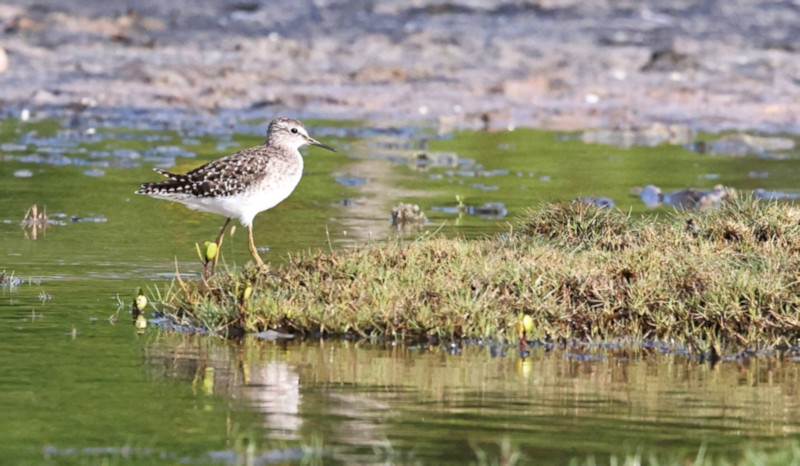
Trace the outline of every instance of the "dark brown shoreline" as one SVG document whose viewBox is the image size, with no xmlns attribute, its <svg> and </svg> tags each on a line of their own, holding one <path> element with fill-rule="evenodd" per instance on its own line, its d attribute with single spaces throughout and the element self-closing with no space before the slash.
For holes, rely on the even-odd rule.
<svg viewBox="0 0 800 466">
<path fill-rule="evenodd" d="M 566 130 L 593 128 L 641 128 L 655 123 L 684 124 L 701 131 L 741 130 L 800 133 L 800 56 L 797 39 L 800 9 L 794 1 L 760 2 L 671 1 L 613 2 L 613 6 L 566 0 L 497 3 L 481 0 L 344 2 L 302 0 L 280 8 L 268 2 L 176 1 L 113 2 L 68 0 L 55 5 L 13 0 L 0 5 L 1 43 L 9 58 L 8 70 L 0 74 L 4 104 L 24 108 L 63 106 L 78 109 L 87 106 L 185 110 L 189 113 L 209 113 L 236 109 L 340 119 L 434 120 L 442 129 L 525 126 Z"/>
</svg>

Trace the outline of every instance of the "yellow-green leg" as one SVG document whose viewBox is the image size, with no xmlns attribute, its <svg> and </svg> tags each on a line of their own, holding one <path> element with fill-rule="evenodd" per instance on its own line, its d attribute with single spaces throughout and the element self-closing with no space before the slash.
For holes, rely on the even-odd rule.
<svg viewBox="0 0 800 466">
<path fill-rule="evenodd" d="M 264 263 L 260 257 L 256 248 L 254 244 L 252 228 L 252 225 L 248 226 L 249 242 L 249 249 L 251 254 L 256 261 L 259 267 L 264 267 Z"/>
</svg>

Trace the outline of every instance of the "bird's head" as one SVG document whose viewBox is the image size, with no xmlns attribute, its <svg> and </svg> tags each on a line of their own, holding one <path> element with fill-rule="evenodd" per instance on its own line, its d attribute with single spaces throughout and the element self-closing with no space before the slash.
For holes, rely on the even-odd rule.
<svg viewBox="0 0 800 466">
<path fill-rule="evenodd" d="M 337 151 L 333 148 L 320 142 L 309 136 L 307 130 L 300 121 L 290 118 L 276 118 L 270 124 L 268 128 L 266 141 L 267 145 L 279 145 L 291 147 L 296 149 L 307 144 L 318 146 L 331 151 Z"/>
</svg>

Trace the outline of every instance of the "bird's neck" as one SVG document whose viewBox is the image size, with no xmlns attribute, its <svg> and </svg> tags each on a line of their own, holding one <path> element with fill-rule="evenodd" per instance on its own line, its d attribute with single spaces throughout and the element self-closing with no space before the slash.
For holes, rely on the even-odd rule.
<svg viewBox="0 0 800 466">
<path fill-rule="evenodd" d="M 275 142 L 267 141 L 265 145 L 272 148 L 278 149 L 278 153 L 282 154 L 282 158 L 291 159 L 296 158 L 302 160 L 302 157 L 297 146 L 284 142 L 278 141 Z"/>
<path fill-rule="evenodd" d="M 292 144 L 284 138 L 275 138 L 273 139 L 267 138 L 263 144 L 266 146 L 277 147 L 287 150 L 298 150 L 297 146 Z"/>
</svg>

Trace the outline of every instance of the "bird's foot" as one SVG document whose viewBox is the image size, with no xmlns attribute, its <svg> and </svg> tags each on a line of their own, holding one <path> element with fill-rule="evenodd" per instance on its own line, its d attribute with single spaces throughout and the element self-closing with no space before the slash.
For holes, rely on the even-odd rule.
<svg viewBox="0 0 800 466">
<path fill-rule="evenodd" d="M 261 256 L 256 255 L 255 257 L 257 265 L 258 265 L 259 269 L 262 269 L 266 267 L 266 265 L 260 257 Z"/>
</svg>

